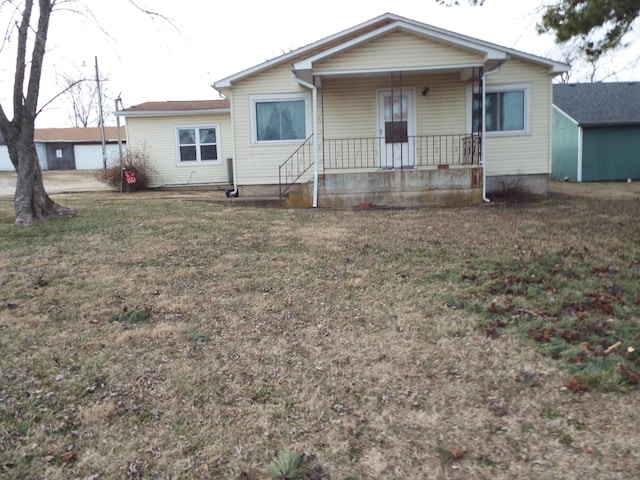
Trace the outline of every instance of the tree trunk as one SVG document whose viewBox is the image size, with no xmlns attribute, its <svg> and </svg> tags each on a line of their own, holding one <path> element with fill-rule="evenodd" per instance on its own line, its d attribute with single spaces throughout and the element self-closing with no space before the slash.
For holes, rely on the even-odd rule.
<svg viewBox="0 0 640 480">
<path fill-rule="evenodd" d="M 44 188 L 41 169 L 40 168 L 34 143 L 26 144 L 17 144 L 17 153 L 19 159 L 17 173 L 18 175 L 14 200 L 14 207 L 17 215 L 14 224 L 18 226 L 28 226 L 36 219 L 60 215 L 72 216 L 77 214 L 74 210 L 59 205 L 49 197 Z"/>
</svg>

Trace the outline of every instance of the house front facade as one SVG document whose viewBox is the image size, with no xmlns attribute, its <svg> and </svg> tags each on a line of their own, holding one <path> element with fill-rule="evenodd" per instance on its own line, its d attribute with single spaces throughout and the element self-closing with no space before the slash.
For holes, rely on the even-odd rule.
<svg viewBox="0 0 640 480">
<path fill-rule="evenodd" d="M 350 206 L 366 203 L 378 205 L 417 205 L 426 203 L 479 201 L 506 183 L 518 181 L 535 193 L 547 193 L 550 169 L 552 77 L 567 70 L 566 65 L 489 43 L 387 13 L 362 24 L 216 82 L 213 86 L 231 102 L 231 127 L 233 132 L 234 184 L 239 195 L 286 193 L 304 204 L 319 206 Z"/>
<path fill-rule="evenodd" d="M 474 203 L 489 199 L 491 193 L 515 182 L 534 193 L 547 194 L 551 166 L 551 106 L 553 77 L 568 70 L 567 65 L 390 14 L 383 15 L 215 82 L 214 86 L 223 99 L 186 102 L 148 102 L 116 113 L 125 117 L 130 148 L 145 148 L 155 172 L 151 186 L 227 185 L 228 196 L 280 196 L 293 206 L 410 206 L 434 203 Z"/>
</svg>

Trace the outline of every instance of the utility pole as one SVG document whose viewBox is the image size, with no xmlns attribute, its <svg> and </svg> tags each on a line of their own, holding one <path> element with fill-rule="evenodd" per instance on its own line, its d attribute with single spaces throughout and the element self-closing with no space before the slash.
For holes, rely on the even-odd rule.
<svg viewBox="0 0 640 480">
<path fill-rule="evenodd" d="M 102 100 L 101 87 L 99 75 L 98 62 L 98 58 L 99 57 L 95 56 L 95 71 L 97 87 L 98 99 L 99 121 L 101 132 L 102 151 L 103 167 L 106 174 L 107 167 L 107 161 L 106 146 L 105 133 L 104 120 L 102 106 Z"/>
<path fill-rule="evenodd" d="M 120 117 L 117 113 L 119 109 L 119 103 L 122 107 L 122 101 L 120 95 L 119 95 L 115 102 L 116 115 L 117 129 L 117 135 L 119 152 L 120 168 L 120 193 L 122 193 L 123 185 L 123 175 L 124 171 L 123 156 L 123 150 L 121 134 Z"/>
</svg>

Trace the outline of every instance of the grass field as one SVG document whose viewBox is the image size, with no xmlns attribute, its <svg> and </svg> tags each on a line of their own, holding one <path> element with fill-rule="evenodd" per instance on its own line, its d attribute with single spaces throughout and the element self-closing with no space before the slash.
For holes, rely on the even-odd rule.
<svg viewBox="0 0 640 480">
<path fill-rule="evenodd" d="M 0 201 L 0 477 L 25 479 L 192 478 L 250 479 L 289 478 L 274 471 L 288 460 L 308 479 L 513 479 L 634 478 L 640 470 L 640 392 L 640 199 L 552 197 L 532 204 L 401 210 L 288 210 L 216 205 L 185 196 L 151 193 L 124 195 L 104 192 L 66 195 L 57 199 L 82 215 L 43 222 L 26 229 L 13 227 L 12 202 Z"/>
</svg>

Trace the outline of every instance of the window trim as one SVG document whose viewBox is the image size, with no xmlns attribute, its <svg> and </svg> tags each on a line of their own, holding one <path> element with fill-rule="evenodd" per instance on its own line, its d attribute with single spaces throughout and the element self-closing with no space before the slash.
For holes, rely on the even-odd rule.
<svg viewBox="0 0 640 480">
<path fill-rule="evenodd" d="M 179 125 L 175 126 L 175 139 L 176 159 L 176 163 L 178 167 L 200 165 L 222 165 L 221 151 L 220 124 L 201 124 L 199 125 Z M 199 133 L 198 136 L 198 141 L 196 144 L 196 161 L 182 161 L 180 153 L 180 140 L 179 131 L 187 129 L 206 129 L 204 128 L 212 129 L 211 128 L 215 129 L 216 140 L 215 147 L 216 145 L 217 160 L 200 160 L 200 152 Z"/>
<path fill-rule="evenodd" d="M 311 136 L 312 130 L 311 125 L 312 121 L 311 108 L 311 99 L 308 93 L 300 92 L 302 93 L 268 94 L 249 95 L 249 102 L 250 134 L 251 138 L 250 141 L 252 145 L 271 145 L 294 144 L 298 144 L 304 141 Z M 257 103 L 270 102 L 300 101 L 298 100 L 304 100 L 305 116 L 305 133 L 304 138 L 300 139 L 272 140 L 257 140 L 257 122 L 256 107 Z"/>
<path fill-rule="evenodd" d="M 524 129 L 520 130 L 486 131 L 486 137 L 516 136 L 531 135 L 531 83 L 527 83 L 493 84 L 486 86 L 486 93 L 498 93 L 520 91 L 524 91 Z M 467 89 L 467 131 L 471 133 L 472 125 L 473 103 L 473 95 L 480 93 L 479 88 L 468 86 Z"/>
</svg>

